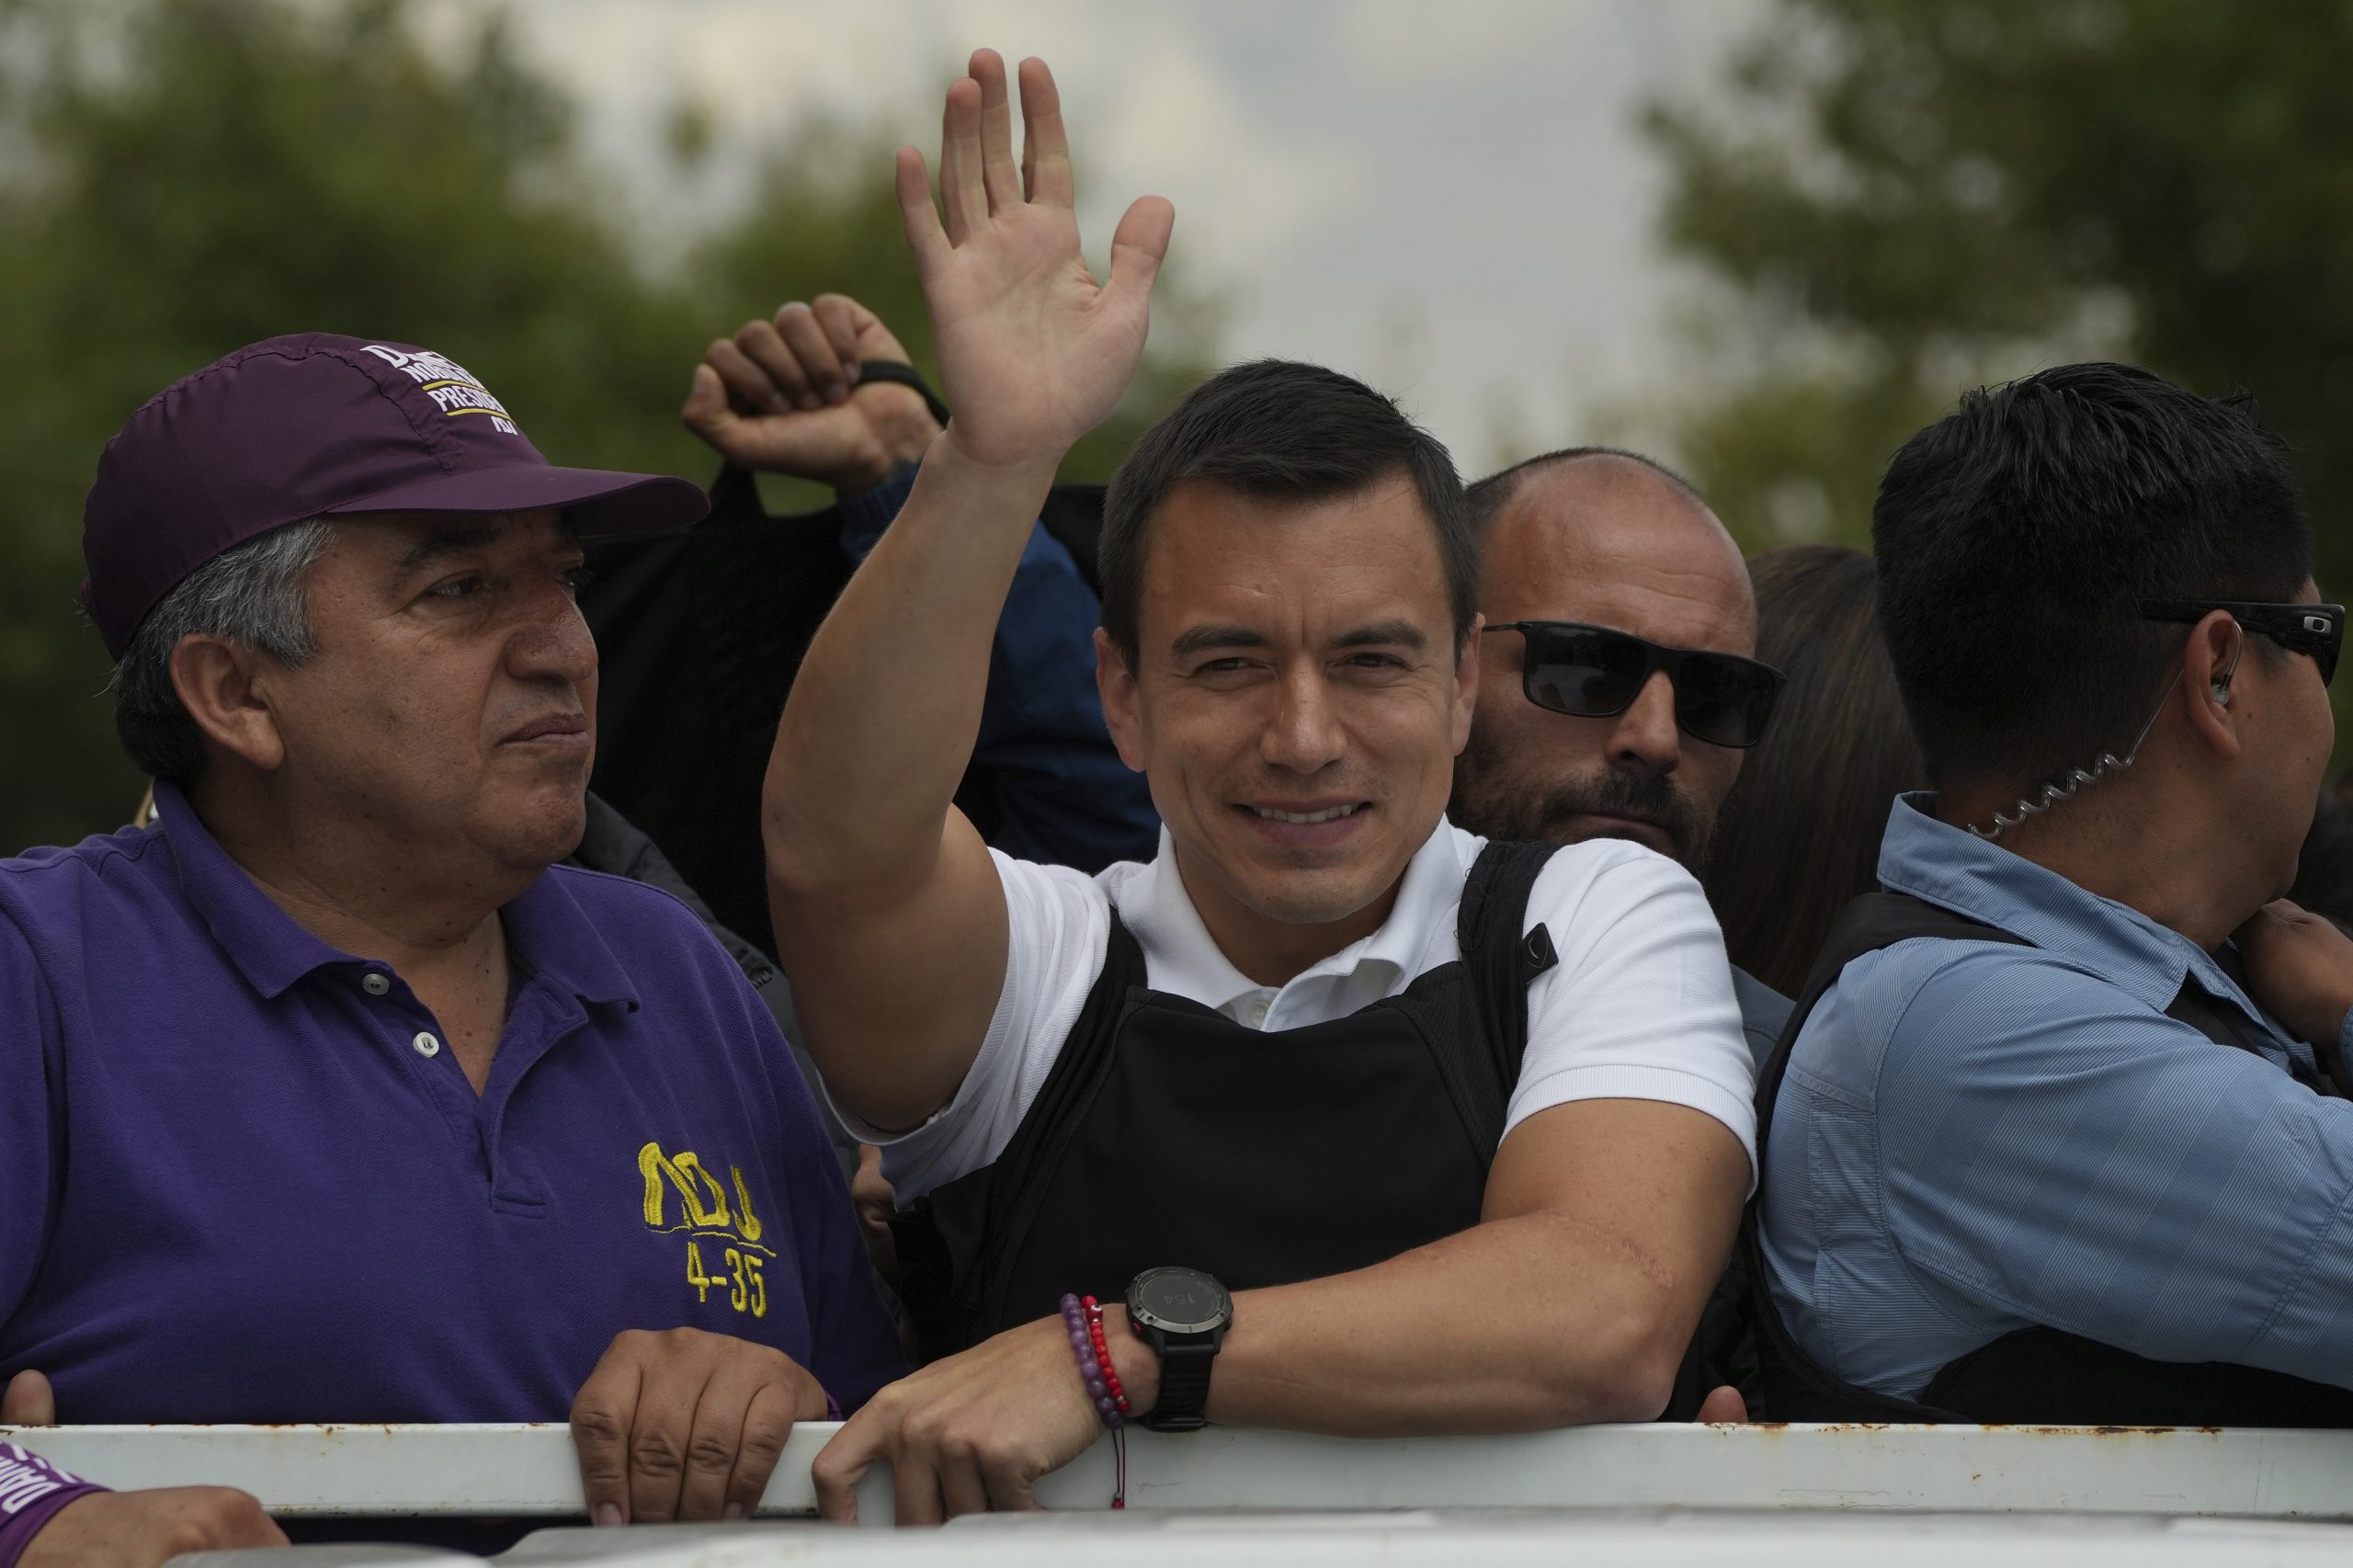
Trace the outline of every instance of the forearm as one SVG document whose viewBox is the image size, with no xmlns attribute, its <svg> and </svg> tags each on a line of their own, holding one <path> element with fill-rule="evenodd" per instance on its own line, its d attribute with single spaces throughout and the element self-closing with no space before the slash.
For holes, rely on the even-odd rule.
<svg viewBox="0 0 2353 1568">
<path fill-rule="evenodd" d="M 1604 1231 L 1558 1214 L 1536 1213 L 1492 1221 L 1371 1267 L 1326 1278 L 1236 1294 L 1233 1323 L 1216 1361 L 1207 1415 L 1214 1423 L 1369 1437 L 1531 1430 L 1593 1422 L 1654 1419 L 1668 1401 L 1676 1369 L 1714 1278 L 1677 1278 L 1656 1258 Z M 1157 1364 L 1122 1316 L 1115 1359 L 1125 1380 L 1131 1362 L 1142 1368 L 1142 1394 L 1157 1399 Z"/>
<path fill-rule="evenodd" d="M 918 883 L 938 849 L 940 830 L 978 730 L 996 621 L 1054 469 L 1050 460 L 992 466 L 965 459 L 951 432 L 936 442 L 907 505 L 851 581 L 813 642 L 786 704 L 767 778 L 763 815 L 771 879 L 779 895 L 843 893 L 885 904 Z"/>
</svg>

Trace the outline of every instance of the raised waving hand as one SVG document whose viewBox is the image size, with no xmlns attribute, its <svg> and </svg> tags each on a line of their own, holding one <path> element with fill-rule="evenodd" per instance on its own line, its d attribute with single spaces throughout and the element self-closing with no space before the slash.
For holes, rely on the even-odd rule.
<svg viewBox="0 0 2353 1568">
<path fill-rule="evenodd" d="M 953 804 L 980 729 L 998 621 L 1058 465 L 1074 441 L 1115 408 L 1144 348 L 1150 289 L 1169 240 L 1174 212 L 1159 199 L 1138 200 L 1119 224 L 1108 281 L 1098 284 L 1084 262 L 1072 202 L 1071 158 L 1051 75 L 1035 60 L 1021 66 L 1022 163 L 1015 163 L 1012 100 L 1002 59 L 983 50 L 947 93 L 938 206 L 921 155 L 902 148 L 894 170 L 904 225 L 931 315 L 942 392 L 954 415 L 926 453 L 905 505 L 852 578 L 810 646 L 785 706 L 763 791 L 763 831 L 774 928 L 806 1039 L 840 1104 L 881 1128 L 913 1128 L 949 1099 L 970 1071 L 1005 984 L 1007 915 L 1000 876 L 984 841 Z M 926 954 L 923 985 L 907 984 L 908 953 Z"/>
<path fill-rule="evenodd" d="M 931 312 L 944 397 L 955 413 L 949 436 L 971 459 L 992 465 L 1055 459 L 1111 412 L 1131 379 L 1146 339 L 1150 291 L 1173 231 L 1174 209 L 1160 197 L 1142 198 L 1130 207 L 1114 233 L 1108 281 L 1098 285 L 1081 255 L 1068 145 L 1052 76 L 1041 60 L 1023 61 L 1019 71 L 1024 143 L 1018 166 L 1013 158 L 1011 98 L 1002 57 L 982 49 L 949 91 L 944 116 L 938 206 L 934 208 L 924 158 L 911 146 L 897 153 L 896 186 L 906 233 Z"/>
</svg>

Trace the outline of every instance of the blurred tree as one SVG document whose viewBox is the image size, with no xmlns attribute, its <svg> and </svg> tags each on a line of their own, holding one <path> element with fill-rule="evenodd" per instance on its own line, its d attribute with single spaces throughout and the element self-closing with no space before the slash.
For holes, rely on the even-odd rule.
<svg viewBox="0 0 2353 1568">
<path fill-rule="evenodd" d="M 633 246 L 628 194 L 601 185 L 578 153 L 575 104 L 525 64 L 498 11 L 453 55 L 422 47 L 400 0 L 0 0 L 0 855 L 111 827 L 125 819 L 142 786 L 118 751 L 102 690 L 108 667 L 95 632 L 76 622 L 79 510 L 100 446 L 139 403 L 175 379 L 245 342 L 294 330 L 343 330 L 437 347 L 485 378 L 551 460 L 709 477 L 712 460 L 676 420 L 690 366 L 710 337 L 787 300 L 837 287 L 863 294 L 916 347 L 923 318 L 890 195 L 888 145 L 822 126 L 779 144 L 756 198 L 679 262 L 654 270 Z M 1131 414 L 1153 413 L 1202 365 L 1210 319 L 1174 290 Z M 1138 426 L 1129 415 L 1073 458 L 1074 477 L 1102 477 Z M 682 115 L 668 139 L 676 158 L 709 156 L 712 129 Z"/>
<path fill-rule="evenodd" d="M 1714 389 L 1665 414 L 1668 438 L 1729 521 L 1754 545 L 1822 535 L 1866 544 L 1870 496 L 1893 449 L 1972 385 L 2092 355 L 2125 357 L 2210 393 L 2247 388 L 2293 447 L 2317 525 L 2324 590 L 2353 593 L 2353 103 L 2341 66 L 2353 50 L 2353 10 L 2337 0 L 2282 0 L 2256 13 L 2188 0 L 1782 0 L 1710 95 L 1653 107 L 1646 126 L 1673 170 L 1665 238 L 1725 287 L 1696 334 Z"/>
</svg>

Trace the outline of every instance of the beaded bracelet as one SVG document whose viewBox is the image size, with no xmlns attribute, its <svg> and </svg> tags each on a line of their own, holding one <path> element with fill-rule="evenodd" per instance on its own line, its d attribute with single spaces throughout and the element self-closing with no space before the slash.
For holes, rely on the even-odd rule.
<svg viewBox="0 0 2353 1568">
<path fill-rule="evenodd" d="M 1131 1410 L 1111 1364 L 1101 1325 L 1101 1310 L 1095 1298 L 1065 1293 L 1059 1303 L 1082 1380 L 1101 1422 L 1112 1437 L 1115 1469 L 1115 1487 L 1111 1508 L 1125 1508 L 1126 1462 L 1123 1428 Z"/>
<path fill-rule="evenodd" d="M 1103 1309 L 1097 1298 L 1090 1295 L 1081 1298 L 1091 1347 L 1109 1395 L 1121 1420 L 1132 1419 L 1133 1414 L 1131 1405 L 1114 1369 L 1108 1347 L 1103 1322 Z"/>
</svg>

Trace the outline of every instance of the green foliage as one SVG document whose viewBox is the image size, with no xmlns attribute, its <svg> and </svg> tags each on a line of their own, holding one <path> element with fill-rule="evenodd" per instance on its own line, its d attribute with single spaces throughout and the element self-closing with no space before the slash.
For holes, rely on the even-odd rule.
<svg viewBox="0 0 2353 1568">
<path fill-rule="evenodd" d="M 836 289 L 860 295 L 926 359 L 921 302 L 903 251 L 886 142 L 817 125 L 774 149 L 755 198 L 671 266 L 654 271 L 636 249 L 628 194 L 599 182 L 577 151 L 577 107 L 525 64 L 496 11 L 455 59 L 420 46 L 402 0 L 0 0 L 0 852 L 106 829 L 125 819 L 142 787 L 114 744 L 98 639 L 74 617 L 80 504 L 103 442 L 142 401 L 181 375 L 246 342 L 297 330 L 335 330 L 424 344 L 449 354 L 486 379 L 551 460 L 709 477 L 714 460 L 676 421 L 692 364 L 710 339 L 789 300 Z M 1211 323 L 1179 296 L 1162 316 L 1132 411 L 1073 457 L 1074 477 L 1102 477 L 1144 418 L 1199 372 Z M 666 140 L 682 163 L 710 156 L 710 121 L 682 112 Z"/>
<path fill-rule="evenodd" d="M 1733 289 L 1755 347 L 1731 391 L 1689 414 L 1690 456 L 1748 528 L 1760 528 L 1774 484 L 1809 480 L 1835 486 L 1834 531 L 1854 538 L 1863 526 L 1870 485 L 1894 443 L 1976 380 L 2014 376 L 2074 353 L 2124 354 L 2208 392 L 2248 387 L 2297 449 L 2335 576 L 2353 572 L 2353 450 L 2340 429 L 2353 403 L 2353 109 L 2338 64 L 2353 46 L 2353 12 L 2334 0 L 2284 0 L 2256 14 L 2186 0 L 1784 0 L 1712 100 L 1656 107 L 1647 124 L 1675 172 L 1666 237 Z"/>
<path fill-rule="evenodd" d="M 1715 390 L 1670 414 L 1671 439 L 1728 521 L 1753 545 L 1818 534 L 1866 544 L 1870 497 L 1889 455 L 1967 387 L 2095 355 L 2139 361 L 2207 393 L 2248 389 L 2293 448 L 2316 522 L 2323 590 L 2336 597 L 2353 585 L 2353 122 L 2341 64 L 2353 51 L 2353 11 L 2336 0 L 2281 0 L 2255 11 L 2188 0 L 1784 0 L 1710 98 L 1654 107 L 1646 126 L 1674 171 L 1665 237 L 1725 286 L 1730 303 L 1697 336 L 1721 369 Z"/>
</svg>

